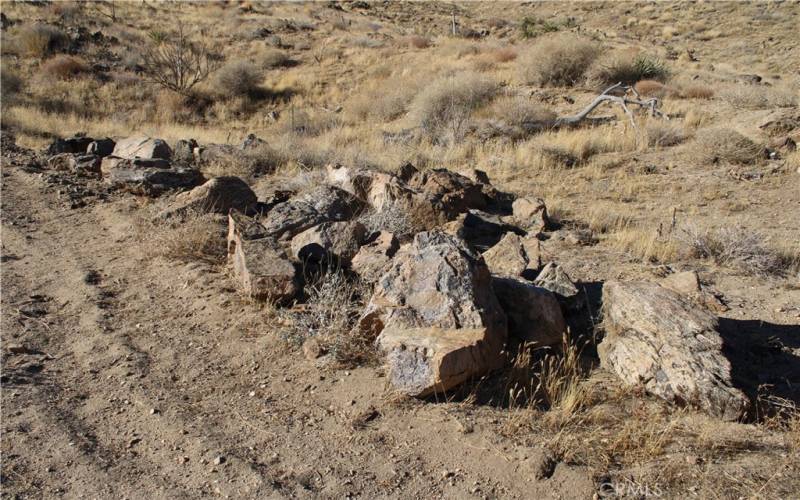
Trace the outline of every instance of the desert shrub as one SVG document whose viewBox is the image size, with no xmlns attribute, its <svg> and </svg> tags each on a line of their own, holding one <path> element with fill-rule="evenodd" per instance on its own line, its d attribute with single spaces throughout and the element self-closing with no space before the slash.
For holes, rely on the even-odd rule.
<svg viewBox="0 0 800 500">
<path fill-rule="evenodd" d="M 73 56 L 63 55 L 58 55 L 44 62 L 41 67 L 41 74 L 47 77 L 60 80 L 67 80 L 78 76 L 88 71 L 88 67 L 82 59 Z"/>
<path fill-rule="evenodd" d="M 719 92 L 720 98 L 732 106 L 739 109 L 765 109 L 775 107 L 789 107 L 796 106 L 798 102 L 796 97 L 791 91 L 778 88 L 754 85 L 738 84 L 724 86 Z"/>
<path fill-rule="evenodd" d="M 217 214 L 208 214 L 201 211 L 190 211 L 180 217 L 172 218 L 167 221 L 152 217 L 158 207 L 154 206 L 152 210 L 141 217 L 134 225 L 134 233 L 138 240 L 142 242 L 146 254 L 152 257 L 157 257 L 184 262 L 198 261 L 213 264 L 222 264 L 227 254 L 226 237 L 226 218 Z"/>
<path fill-rule="evenodd" d="M 634 86 L 634 90 L 642 96 L 663 98 L 667 93 L 669 89 L 667 86 L 660 82 L 653 80 L 640 80 Z"/>
<path fill-rule="evenodd" d="M 14 98 L 23 88 L 23 80 L 9 67 L 4 64 L 0 69 L 0 92 L 4 100 L 9 100 Z"/>
<path fill-rule="evenodd" d="M 517 59 L 518 55 L 517 51 L 510 47 L 500 47 L 487 52 L 488 57 L 493 61 L 497 63 L 503 63 L 512 61 Z"/>
<path fill-rule="evenodd" d="M 366 227 L 368 233 L 383 231 L 387 231 L 398 236 L 408 234 L 412 234 L 418 230 L 411 217 L 400 203 L 393 202 L 387 204 L 378 210 L 374 209 L 370 209 L 365 211 L 360 215 L 358 220 Z"/>
<path fill-rule="evenodd" d="M 25 55 L 33 57 L 43 58 L 50 54 L 64 50 L 68 44 L 68 38 L 61 30 L 53 26 L 40 24 L 21 27 L 15 39 L 15 44 L 18 51 Z"/>
<path fill-rule="evenodd" d="M 710 99 L 714 97 L 714 89 L 706 85 L 698 84 L 689 84 L 681 87 L 679 93 L 681 97 L 689 99 Z"/>
<path fill-rule="evenodd" d="M 188 35 L 183 31 L 183 26 L 179 25 L 178 32 L 174 35 L 154 31 L 150 32 L 150 46 L 145 49 L 142 62 L 145 73 L 151 81 L 167 89 L 186 96 L 190 96 L 195 86 L 209 77 L 219 66 L 219 57 L 215 54 L 204 44 L 190 40 Z"/>
<path fill-rule="evenodd" d="M 226 98 L 247 97 L 252 97 L 258 94 L 260 84 L 262 80 L 262 73 L 251 63 L 244 60 L 237 60 L 228 63 L 217 71 L 214 81 L 214 87 L 216 92 Z"/>
<path fill-rule="evenodd" d="M 368 37 L 369 36 L 360 36 L 352 39 L 351 44 L 355 47 L 367 49 L 373 49 L 383 47 L 384 43 L 380 40 Z"/>
<path fill-rule="evenodd" d="M 574 19 L 568 18 L 561 20 L 544 20 L 533 17 L 526 16 L 520 21 L 519 26 L 520 31 L 523 38 L 534 38 L 547 33 L 556 32 L 562 29 L 567 29 L 576 26 Z"/>
<path fill-rule="evenodd" d="M 612 85 L 620 82 L 624 84 L 631 85 L 642 80 L 652 80 L 663 82 L 669 78 L 670 72 L 666 64 L 658 58 L 645 54 L 635 54 L 625 51 L 610 54 L 607 58 L 596 63 L 589 72 L 589 79 L 600 85 Z"/>
<path fill-rule="evenodd" d="M 369 297 L 369 289 L 357 278 L 339 269 L 333 269 L 308 277 L 305 291 L 307 298 L 305 306 L 302 310 L 295 312 L 285 310 L 281 312 L 285 317 L 284 326 L 281 331 L 281 336 L 289 342 L 299 345 L 309 338 L 316 339 L 322 348 L 326 351 L 337 361 L 346 365 L 362 364 L 375 359 L 374 340 L 358 334 L 354 329 L 357 320 L 363 309 L 365 299 Z"/>
<path fill-rule="evenodd" d="M 478 133 L 479 136 L 486 138 L 503 136 L 515 140 L 519 140 L 527 136 L 547 129 L 551 127 L 556 115 L 553 111 L 534 101 L 518 96 L 508 96 L 496 100 L 490 107 L 488 111 L 492 118 L 482 124 Z"/>
<path fill-rule="evenodd" d="M 652 122 L 647 124 L 645 129 L 648 145 L 652 147 L 667 147 L 676 145 L 682 143 L 687 139 L 687 135 L 684 129 L 679 125 L 668 123 Z"/>
<path fill-rule="evenodd" d="M 265 51 L 258 56 L 258 61 L 261 66 L 265 68 L 273 68 L 284 67 L 292 64 L 292 60 L 286 52 L 278 49 L 270 49 Z"/>
<path fill-rule="evenodd" d="M 465 72 L 439 78 L 421 91 L 415 98 L 412 104 L 412 108 L 415 119 L 424 133 L 434 140 L 441 139 L 444 134 L 448 134 L 453 141 L 458 142 L 463 138 L 469 116 L 476 109 L 490 101 L 496 94 L 498 90 L 497 82 L 474 73 Z"/>
<path fill-rule="evenodd" d="M 746 274 L 759 275 L 783 274 L 793 262 L 787 262 L 786 257 L 765 245 L 767 239 L 761 234 L 738 227 L 730 227 L 711 230 L 701 230 L 695 226 L 691 225 L 682 229 L 679 238 L 688 248 L 692 257 L 704 259 L 710 259 L 718 265 L 735 268 Z"/>
<path fill-rule="evenodd" d="M 586 39 L 572 35 L 560 35 L 541 40 L 521 56 L 518 63 L 521 77 L 523 81 L 530 84 L 560 86 L 572 86 L 582 79 L 586 70 L 598 55 L 600 51 L 597 44 Z"/>
<path fill-rule="evenodd" d="M 698 133 L 692 150 L 696 159 L 704 163 L 711 163 L 724 162 L 738 164 L 747 164 L 754 163 L 763 156 L 763 147 L 741 134 L 733 130 L 724 128 L 703 129 Z"/>
<path fill-rule="evenodd" d="M 311 112 L 304 110 L 290 109 L 282 113 L 276 125 L 276 129 L 279 133 L 288 134 L 295 134 L 305 136 L 317 136 L 325 132 L 333 129 L 337 127 L 341 124 L 341 116 L 335 113 L 322 110 Z"/>
<path fill-rule="evenodd" d="M 422 49 L 430 47 L 433 43 L 428 38 L 418 35 L 409 35 L 399 39 L 399 44 L 402 46 L 410 47 L 418 49 Z"/>
</svg>

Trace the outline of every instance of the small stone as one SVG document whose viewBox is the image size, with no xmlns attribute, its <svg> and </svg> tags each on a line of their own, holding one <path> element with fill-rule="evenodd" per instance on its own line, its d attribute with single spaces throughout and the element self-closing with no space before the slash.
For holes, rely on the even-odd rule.
<svg viewBox="0 0 800 500">
<path fill-rule="evenodd" d="M 216 465 L 220 465 L 225 463 L 226 461 L 226 457 L 221 455 L 219 456 L 218 456 L 213 460 L 213 464 Z"/>
<path fill-rule="evenodd" d="M 150 410 L 150 414 L 153 415 L 159 414 L 161 412 L 156 408 L 151 408 Z"/>
</svg>

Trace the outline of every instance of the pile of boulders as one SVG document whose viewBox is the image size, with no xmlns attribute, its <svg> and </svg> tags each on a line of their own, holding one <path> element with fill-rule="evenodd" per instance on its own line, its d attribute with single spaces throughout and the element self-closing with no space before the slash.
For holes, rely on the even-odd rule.
<svg viewBox="0 0 800 500">
<path fill-rule="evenodd" d="M 463 174 L 444 169 L 418 170 L 408 163 L 393 173 L 331 164 L 324 171 L 321 181 L 299 190 L 290 186 L 270 186 L 268 198 L 260 199 L 245 181 L 236 177 L 217 177 L 205 182 L 198 168 L 205 156 L 224 155 L 265 145 L 252 135 L 240 147 L 216 145 L 201 147 L 194 141 L 181 141 L 173 151 L 163 140 L 141 137 L 118 140 L 77 137 L 56 142 L 49 149 L 51 166 L 100 177 L 112 185 L 123 185 L 150 194 L 193 188 L 177 195 L 159 216 L 176 217 L 190 210 L 228 214 L 228 257 L 233 272 L 246 296 L 284 306 L 304 300 L 304 279 L 309 269 L 335 266 L 372 285 L 372 292 L 352 334 L 373 338 L 384 357 L 392 386 L 408 395 L 423 396 L 440 393 L 503 365 L 509 343 L 549 346 L 560 345 L 567 332 L 568 321 L 586 310 L 585 295 L 556 262 L 544 262 L 540 241 L 551 225 L 543 199 L 514 196 L 496 189 L 483 171 L 474 170 Z M 602 365 L 617 374 L 624 383 L 642 385 L 651 393 L 678 404 L 695 405 L 726 419 L 737 419 L 748 409 L 748 398 L 732 384 L 731 367 L 724 355 L 715 317 L 707 309 L 725 306 L 701 288 L 696 276 L 683 273 L 658 284 L 609 282 L 602 288 L 607 335 L 598 348 Z M 401 209 L 415 229 L 397 235 L 384 228 L 369 230 L 362 220 L 364 213 Z"/>
</svg>

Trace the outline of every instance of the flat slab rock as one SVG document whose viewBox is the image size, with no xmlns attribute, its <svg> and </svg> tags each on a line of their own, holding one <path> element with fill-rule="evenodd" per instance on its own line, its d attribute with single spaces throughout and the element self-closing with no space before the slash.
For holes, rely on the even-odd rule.
<svg viewBox="0 0 800 500">
<path fill-rule="evenodd" d="M 275 238 L 287 240 L 304 231 L 324 222 L 344 221 L 350 219 L 363 207 L 363 203 L 353 195 L 339 188 L 332 186 L 322 185 L 308 192 L 293 197 L 285 202 L 276 204 L 268 213 L 262 222 L 269 235 Z"/>
<path fill-rule="evenodd" d="M 165 168 L 121 166 L 105 168 L 105 163 L 101 166 L 104 168 L 103 175 L 105 182 L 115 187 L 128 189 L 132 191 L 150 196 L 157 196 L 166 191 L 177 189 L 183 189 L 195 187 L 204 181 L 202 173 L 197 169 L 179 167 Z"/>
<path fill-rule="evenodd" d="M 122 139 L 116 142 L 112 154 L 117 157 L 128 159 L 145 158 L 143 159 L 156 158 L 170 160 L 172 156 L 172 151 L 169 145 L 163 140 L 141 136 L 135 136 Z"/>
<path fill-rule="evenodd" d="M 497 344 L 497 339 L 487 333 L 487 329 L 447 329 L 430 327 L 428 328 L 388 328 L 383 331 L 377 341 L 379 349 L 385 354 L 389 373 L 389 380 L 395 388 L 406 394 L 418 397 L 424 397 L 437 393 L 442 393 L 466 381 L 471 377 L 477 375 L 476 366 L 486 370 L 499 367 L 502 363 L 502 358 L 497 355 L 503 344 Z"/>
<path fill-rule="evenodd" d="M 628 385 L 642 384 L 648 392 L 674 403 L 693 406 L 729 422 L 741 418 L 748 408 L 750 402 L 743 392 L 733 386 L 730 361 L 722 354 L 723 340 L 718 330 L 718 322 L 715 316 L 672 291 L 653 283 L 608 281 L 603 286 L 603 299 L 607 335 L 597 348 L 602 365 L 616 374 Z"/>
</svg>

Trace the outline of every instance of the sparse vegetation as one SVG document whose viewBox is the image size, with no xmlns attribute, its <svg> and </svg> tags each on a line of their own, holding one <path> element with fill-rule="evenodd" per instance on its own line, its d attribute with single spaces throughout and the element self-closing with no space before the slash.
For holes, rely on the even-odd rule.
<svg viewBox="0 0 800 500">
<path fill-rule="evenodd" d="M 519 69 L 522 80 L 526 82 L 539 85 L 562 86 L 572 86 L 581 81 L 586 71 L 601 51 L 596 43 L 574 35 L 559 35 L 541 40 L 528 49 L 519 59 Z"/>
<path fill-rule="evenodd" d="M 217 70 L 215 77 L 215 89 L 217 93 L 229 99 L 240 97 L 246 97 L 251 98 L 257 95 L 262 78 L 260 71 L 254 65 L 248 61 L 242 60 L 236 60 L 228 63 Z"/>
<path fill-rule="evenodd" d="M 696 137 L 692 150 L 696 159 L 702 163 L 707 164 L 721 162 L 737 164 L 749 164 L 754 163 L 763 157 L 763 147 L 741 134 L 733 130 L 724 128 L 712 128 L 699 131 Z"/>
<path fill-rule="evenodd" d="M 181 262 L 202 262 L 214 265 L 222 264 L 227 253 L 225 236 L 226 232 L 225 218 L 214 214 L 207 214 L 200 211 L 191 211 L 168 222 L 152 217 L 158 211 L 154 210 L 140 217 L 134 228 L 137 240 L 141 242 L 146 253 L 152 257 L 160 257 Z"/>
<path fill-rule="evenodd" d="M 43 24 L 35 24 L 31 25 L 26 25 L 21 28 L 14 39 L 14 43 L 17 50 L 22 54 L 30 57 L 43 58 L 51 54 L 64 50 L 68 43 L 68 38 L 61 30 L 54 26 Z"/>
<path fill-rule="evenodd" d="M 756 232 L 743 230 L 739 228 L 722 228 L 711 230 L 702 230 L 692 224 L 683 229 L 679 237 L 688 247 L 693 258 L 710 259 L 717 264 L 730 267 L 746 274 L 760 275 L 781 274 L 793 263 L 787 262 L 785 257 L 766 246 L 766 237 Z"/>
<path fill-rule="evenodd" d="M 64 55 L 58 55 L 44 62 L 41 68 L 41 74 L 49 78 L 63 80 L 74 78 L 88 71 L 88 67 L 84 61 L 76 57 Z"/>
<path fill-rule="evenodd" d="M 655 57 L 641 53 L 633 53 L 624 51 L 611 52 L 605 57 L 597 61 L 590 71 L 588 79 L 599 86 L 606 85 L 612 85 L 619 82 L 629 85 L 633 85 L 643 80 L 650 80 L 664 83 L 668 79 L 671 73 L 665 62 Z"/>
<path fill-rule="evenodd" d="M 178 33 L 172 35 L 168 35 L 162 32 L 150 32 L 151 45 L 145 49 L 143 60 L 143 67 L 150 80 L 165 88 L 188 97 L 196 85 L 207 79 L 219 66 L 219 58 L 214 54 L 202 43 L 192 41 L 184 31 L 183 26 L 179 25 Z"/>
</svg>

